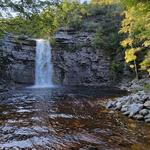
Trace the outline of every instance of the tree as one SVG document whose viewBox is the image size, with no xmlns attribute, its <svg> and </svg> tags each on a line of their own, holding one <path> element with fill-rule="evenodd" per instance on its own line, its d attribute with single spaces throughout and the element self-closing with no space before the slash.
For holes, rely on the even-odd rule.
<svg viewBox="0 0 150 150">
<path fill-rule="evenodd" d="M 35 4 L 33 0 L 29 0 L 21 1 L 15 3 L 11 3 L 11 1 L 12 0 L 8 0 L 10 3 L 3 3 L 1 7 L 5 10 L 6 7 L 6 9 L 10 8 L 16 12 L 16 16 L 7 18 L 1 18 L 0 21 L 0 29 L 1 33 L 10 32 L 10 33 L 19 34 L 23 34 L 28 35 L 34 37 L 47 37 L 53 35 L 54 32 L 61 26 L 66 25 L 64 26 L 69 25 L 71 21 L 76 19 L 81 20 L 83 15 L 86 13 L 86 8 L 85 10 L 84 4 L 81 4 L 76 0 L 69 2 L 69 0 L 58 1 L 50 1 L 52 2 L 39 0 L 37 0 Z M 8 1 L 7 0 L 3 0 L 6 1 Z"/>
<path fill-rule="evenodd" d="M 91 2 L 94 4 L 108 5 L 110 5 L 116 2 L 118 2 L 118 0 L 92 0 Z"/>
<path fill-rule="evenodd" d="M 43 9 L 48 7 L 50 5 L 56 5 L 60 3 L 60 0 L 43 0 L 45 1 L 41 0 L 16 0 L 18 1 L 14 0 L 1 0 L 0 3 L 0 10 L 1 8 L 2 12 L 6 12 L 4 13 L 9 15 L 9 16 L 15 13 L 17 13 L 17 15 L 21 15 L 24 16 L 29 17 L 34 13 L 40 13 Z M 3 16 L 2 14 L 1 12 L 1 16 Z"/>
<path fill-rule="evenodd" d="M 150 5 L 150 1 L 144 0 L 143 1 L 139 0 L 122 0 L 121 2 L 125 8 L 124 15 L 125 13 L 125 17 L 123 21 L 122 22 L 122 26 L 120 32 L 120 33 L 124 33 L 127 35 L 126 39 L 125 39 L 121 42 L 122 46 L 126 49 L 125 55 L 125 59 L 127 63 L 129 63 L 131 68 L 134 68 L 136 72 L 136 77 L 137 75 L 138 70 L 143 70 L 148 71 L 149 75 L 150 73 L 150 62 L 149 58 L 150 54 L 149 55 L 150 47 Z"/>
</svg>

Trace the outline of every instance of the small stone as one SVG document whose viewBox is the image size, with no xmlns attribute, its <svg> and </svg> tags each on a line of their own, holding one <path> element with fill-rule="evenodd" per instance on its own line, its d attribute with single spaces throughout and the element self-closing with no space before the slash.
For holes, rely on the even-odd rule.
<svg viewBox="0 0 150 150">
<path fill-rule="evenodd" d="M 143 94 L 141 97 L 141 98 L 144 103 L 147 99 L 148 101 L 149 96 L 147 94 Z"/>
<path fill-rule="evenodd" d="M 111 101 L 110 100 L 107 104 L 106 108 L 109 109 L 109 108 L 113 108 L 114 106 L 113 102 Z"/>
<path fill-rule="evenodd" d="M 140 98 L 141 97 L 137 94 L 133 94 L 135 95 L 132 95 L 132 100 L 134 101 L 138 101 Z"/>
<path fill-rule="evenodd" d="M 117 110 L 121 110 L 122 106 L 119 102 L 119 105 L 117 102 L 115 109 Z"/>
<path fill-rule="evenodd" d="M 130 114 L 134 114 L 133 115 L 140 111 L 143 107 L 143 104 L 132 104 L 128 106 L 128 111 L 130 111 Z"/>
<path fill-rule="evenodd" d="M 150 101 L 146 101 L 144 104 L 144 108 L 145 107 L 149 109 L 150 109 Z"/>
<path fill-rule="evenodd" d="M 144 117 L 142 115 L 138 114 L 132 117 L 135 119 L 140 120 L 144 119 Z"/>
<path fill-rule="evenodd" d="M 133 112 L 130 112 L 129 117 L 132 118 L 134 114 Z"/>
<path fill-rule="evenodd" d="M 82 148 L 78 149 L 81 150 L 97 150 L 99 149 L 94 146 L 89 145 L 87 146 L 86 146 Z"/>
<path fill-rule="evenodd" d="M 128 116 L 130 113 L 131 112 L 127 111 L 123 113 L 124 115 Z"/>
<path fill-rule="evenodd" d="M 108 112 L 111 114 L 112 114 L 115 112 L 113 111 Z"/>
<path fill-rule="evenodd" d="M 144 115 L 144 116 L 148 114 L 150 112 L 146 109 L 142 109 L 139 113 L 140 115 Z"/>
<path fill-rule="evenodd" d="M 145 92 L 144 91 L 140 91 L 136 94 L 141 95 L 145 95 Z"/>
<path fill-rule="evenodd" d="M 150 123 L 150 119 L 145 119 L 146 124 L 147 123 Z"/>
<path fill-rule="evenodd" d="M 144 117 L 146 119 L 150 119 L 150 114 L 149 114 Z"/>
<path fill-rule="evenodd" d="M 127 101 L 125 105 L 128 106 L 131 104 L 131 101 Z"/>
<path fill-rule="evenodd" d="M 121 112 L 127 112 L 128 110 L 128 108 L 126 107 L 122 107 L 121 110 Z"/>
<path fill-rule="evenodd" d="M 123 108 L 127 108 L 129 106 L 125 104 L 121 107 Z"/>
</svg>

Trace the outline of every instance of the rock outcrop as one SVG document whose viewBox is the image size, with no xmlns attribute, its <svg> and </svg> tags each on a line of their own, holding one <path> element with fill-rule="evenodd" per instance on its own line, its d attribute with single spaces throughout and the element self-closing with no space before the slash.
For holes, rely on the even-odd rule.
<svg viewBox="0 0 150 150">
<path fill-rule="evenodd" d="M 104 84 L 108 84 L 109 80 L 109 73 L 110 57 L 106 54 L 104 50 L 100 49 L 94 49 L 91 45 L 91 41 L 93 34 L 84 31 L 80 32 L 72 29 L 68 29 L 68 30 L 62 28 L 62 29 L 58 31 L 55 37 L 55 43 L 52 47 L 52 51 L 54 67 L 54 72 L 55 76 L 54 80 L 58 83 L 71 85 L 88 84 L 100 84 L 100 85 Z"/>
<path fill-rule="evenodd" d="M 0 61 L 1 59 L 0 68 L 0 78 L 8 82 L 16 85 L 17 84 L 33 84 L 34 80 L 35 53 L 35 47 L 36 45 L 35 40 L 29 39 L 25 37 L 15 37 L 10 35 L 6 35 L 3 39 L 0 40 Z"/>
<path fill-rule="evenodd" d="M 52 46 L 52 53 L 54 68 L 54 79 L 56 83 L 61 84 L 73 85 L 90 84 L 98 84 L 96 85 L 108 84 L 109 80 L 109 71 L 110 59 L 108 55 L 106 55 L 104 50 L 97 50 L 91 47 L 91 41 L 92 35 L 87 32 L 83 32 L 79 33 L 72 29 L 66 30 L 62 29 L 57 33 L 55 38 L 56 42 L 54 46 Z M 0 69 L 0 77 L 4 80 L 15 85 L 31 85 L 34 83 L 35 61 L 35 54 L 36 44 L 35 40 L 30 39 L 23 37 L 15 37 L 10 35 L 1 40 L 0 41 L 0 58 L 1 62 Z"/>
</svg>

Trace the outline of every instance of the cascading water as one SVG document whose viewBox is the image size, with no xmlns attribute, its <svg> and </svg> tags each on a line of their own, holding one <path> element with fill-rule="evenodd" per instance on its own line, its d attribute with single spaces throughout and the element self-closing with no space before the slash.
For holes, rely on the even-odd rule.
<svg viewBox="0 0 150 150">
<path fill-rule="evenodd" d="M 36 63 L 35 74 L 35 86 L 33 87 L 44 87 L 42 88 L 47 87 L 53 87 L 52 77 L 53 71 L 53 66 L 51 60 L 51 47 L 49 41 L 47 40 L 39 39 L 41 40 L 36 40 L 36 61 L 35 65 Z"/>
</svg>

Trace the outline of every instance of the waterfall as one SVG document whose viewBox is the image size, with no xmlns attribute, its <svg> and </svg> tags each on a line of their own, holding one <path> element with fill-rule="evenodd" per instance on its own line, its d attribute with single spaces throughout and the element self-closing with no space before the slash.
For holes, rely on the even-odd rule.
<svg viewBox="0 0 150 150">
<path fill-rule="evenodd" d="M 52 77 L 53 71 L 53 66 L 51 60 L 51 48 L 50 44 L 48 40 L 38 39 L 40 40 L 36 40 L 36 58 L 35 67 L 36 65 L 35 72 L 35 86 L 33 86 L 38 88 L 42 87 L 53 87 Z"/>
</svg>

